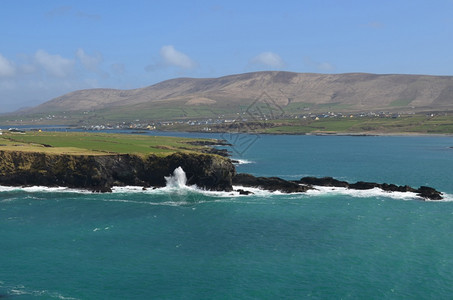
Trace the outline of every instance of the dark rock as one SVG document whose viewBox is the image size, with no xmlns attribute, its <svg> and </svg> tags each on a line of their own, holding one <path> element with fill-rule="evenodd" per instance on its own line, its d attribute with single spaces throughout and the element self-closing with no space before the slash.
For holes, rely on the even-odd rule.
<svg viewBox="0 0 453 300">
<path fill-rule="evenodd" d="M 192 153 L 176 153 L 165 156 L 151 155 L 145 158 L 135 155 L 77 155 L 53 154 L 12 151 L 0 151 L 0 185 L 19 186 L 25 185 L 60 186 L 75 188 L 82 188 L 102 192 L 116 185 L 154 186 L 161 187 L 166 185 L 164 176 L 170 176 L 176 168 L 181 166 L 186 173 L 189 186 L 194 184 L 206 190 L 232 191 L 232 178 L 236 174 L 234 166 L 229 159 L 215 155 Z"/>
<path fill-rule="evenodd" d="M 93 193 L 111 193 L 112 191 L 113 190 L 109 187 L 103 186 L 101 187 L 92 187 L 91 190 Z"/>
<path fill-rule="evenodd" d="M 219 155 L 225 157 L 229 157 L 230 155 L 229 151 L 225 149 L 220 149 L 212 147 L 215 146 L 233 146 L 225 140 L 206 140 L 204 141 L 190 141 L 185 143 L 198 146 L 206 146 L 206 148 L 199 150 L 200 152 L 210 154 L 214 154 Z"/>
<path fill-rule="evenodd" d="M 254 194 L 253 192 L 244 190 L 242 189 L 238 189 L 237 192 L 239 192 L 240 195 L 247 195 Z"/>
<path fill-rule="evenodd" d="M 442 193 L 438 191 L 433 188 L 425 186 L 421 186 L 420 188 L 416 190 L 417 195 L 426 199 L 433 200 L 443 200 Z"/>
<path fill-rule="evenodd" d="M 411 187 L 406 185 L 402 186 L 394 185 L 396 184 L 390 184 L 384 183 L 382 184 L 381 185 L 381 189 L 385 191 L 389 191 L 406 192 L 414 192 L 415 190 L 415 189 Z"/>
<path fill-rule="evenodd" d="M 181 167 L 185 171 L 188 185 L 196 185 L 201 188 L 208 190 L 221 191 L 232 191 L 232 179 L 236 172 L 234 166 L 229 159 L 214 155 L 202 154 L 174 153 L 174 154 L 162 157 L 151 155 L 144 161 L 143 169 L 139 172 L 138 177 L 153 186 L 165 186 L 166 183 L 164 177 L 171 175 L 176 168 Z"/>
<path fill-rule="evenodd" d="M 330 177 L 317 178 L 315 177 L 305 177 L 300 180 L 295 182 L 312 186 L 312 185 L 323 186 L 344 187 L 352 189 L 361 190 L 366 190 L 375 188 L 379 188 L 385 191 L 394 192 L 415 192 L 421 197 L 432 200 L 439 200 L 443 199 L 442 193 L 430 187 L 423 186 L 418 189 L 413 188 L 407 185 L 401 186 L 395 185 L 395 184 L 367 182 L 360 181 L 355 183 L 349 183 L 345 181 L 340 181 Z"/>
<path fill-rule="evenodd" d="M 312 188 L 300 185 L 294 182 L 285 180 L 277 177 L 256 177 L 252 175 L 244 173 L 240 173 L 233 177 L 233 184 L 236 185 L 248 187 L 255 187 L 260 188 L 271 191 L 280 191 L 284 193 L 306 192 L 308 190 Z"/>
<path fill-rule="evenodd" d="M 225 149 L 210 148 L 207 148 L 200 150 L 200 152 L 210 154 L 214 154 L 219 155 L 225 157 L 229 157 L 230 155 L 230 153 Z"/>
<path fill-rule="evenodd" d="M 331 177 L 324 177 L 320 178 L 312 177 L 302 177 L 298 182 L 302 184 L 311 185 L 325 186 L 338 187 L 349 187 L 349 183 L 335 179 Z"/>
<path fill-rule="evenodd" d="M 362 190 L 366 190 L 376 188 L 376 187 L 379 188 L 382 186 L 380 184 L 371 182 L 365 182 L 361 181 L 351 184 L 349 184 L 349 188 L 351 189 Z"/>
<path fill-rule="evenodd" d="M 214 140 L 203 140 L 191 141 L 185 142 L 188 144 L 202 146 L 232 146 L 232 144 L 227 141 L 223 139 L 218 139 Z"/>
<path fill-rule="evenodd" d="M 176 168 L 181 167 L 186 173 L 188 185 L 195 185 L 206 190 L 221 191 L 233 191 L 232 184 L 248 187 L 255 187 L 271 191 L 280 191 L 286 193 L 307 192 L 314 185 L 340 187 L 346 187 L 352 189 L 365 190 L 378 187 L 386 191 L 415 192 L 421 197 L 432 200 L 442 200 L 442 193 L 430 187 L 422 186 L 418 189 L 407 186 L 399 186 L 394 184 L 366 182 L 360 181 L 352 184 L 329 177 L 320 178 L 310 177 L 305 177 L 298 181 L 290 181 L 275 177 L 258 177 L 248 174 L 237 174 L 234 165 L 230 159 L 216 155 L 197 153 L 176 153 L 165 156 L 150 155 L 146 157 L 126 154 L 118 155 L 78 155 L 52 154 L 1 150 L 0 155 L 0 185 L 19 186 L 29 186 L 38 185 L 51 187 L 62 186 L 73 188 L 83 188 L 97 192 L 111 192 L 111 187 L 130 185 L 149 187 L 162 187 L 166 185 L 165 176 L 171 175 Z M 250 192 L 237 190 L 242 194 Z"/>
</svg>

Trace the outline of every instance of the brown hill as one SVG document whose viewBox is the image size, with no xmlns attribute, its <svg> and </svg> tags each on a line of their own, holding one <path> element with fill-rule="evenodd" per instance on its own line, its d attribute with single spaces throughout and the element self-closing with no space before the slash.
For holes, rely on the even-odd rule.
<svg viewBox="0 0 453 300">
<path fill-rule="evenodd" d="M 343 111 L 411 110 L 415 111 L 432 110 L 453 110 L 453 76 L 403 75 L 384 75 L 360 73 L 336 74 L 319 74 L 270 71 L 249 73 L 213 78 L 181 78 L 164 81 L 148 87 L 131 90 L 99 89 L 79 90 L 61 96 L 29 110 L 30 113 L 67 111 L 65 112 L 96 110 L 121 112 L 148 109 L 204 107 L 215 110 L 238 112 L 238 108 L 249 105 L 265 93 L 276 104 L 289 114 L 304 110 L 318 111 L 322 110 Z"/>
</svg>

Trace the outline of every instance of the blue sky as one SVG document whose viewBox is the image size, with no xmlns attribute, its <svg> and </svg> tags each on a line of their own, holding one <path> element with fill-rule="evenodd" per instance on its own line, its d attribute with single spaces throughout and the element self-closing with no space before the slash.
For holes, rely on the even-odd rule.
<svg viewBox="0 0 453 300">
<path fill-rule="evenodd" d="M 143 87 L 168 79 L 179 77 L 216 77 L 239 73 L 264 70 L 281 70 L 299 72 L 334 73 L 354 72 L 453 75 L 453 0 L 381 0 L 377 1 L 342 0 L 258 1 L 114 1 L 1 0 L 0 8 L 0 112 L 12 111 L 25 106 L 33 106 L 74 90 L 99 87 L 128 89 Z"/>
</svg>

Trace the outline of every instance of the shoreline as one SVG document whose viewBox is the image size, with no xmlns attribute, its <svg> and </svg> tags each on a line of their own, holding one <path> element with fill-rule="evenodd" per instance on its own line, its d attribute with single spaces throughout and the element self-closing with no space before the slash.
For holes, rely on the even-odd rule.
<svg viewBox="0 0 453 300">
<path fill-rule="evenodd" d="M 364 137 L 371 136 L 399 136 L 404 137 L 409 136 L 432 137 L 430 136 L 449 137 L 453 137 L 453 133 L 437 133 L 415 132 L 370 132 L 366 131 L 362 132 L 314 132 L 288 133 L 262 132 L 258 131 L 252 132 L 223 131 L 214 131 L 206 132 L 208 131 L 186 130 L 160 130 L 156 129 L 155 132 L 159 132 L 170 133 L 174 132 L 181 133 L 190 133 L 213 134 L 243 134 L 266 135 L 274 135 L 301 136 L 305 135 L 310 136 L 364 136 Z M 151 133 L 154 131 L 149 131 L 145 133 Z"/>
<path fill-rule="evenodd" d="M 453 133 L 438 133 L 416 132 L 384 132 L 374 131 L 346 132 L 322 131 L 291 133 L 285 132 L 281 133 L 275 132 L 270 132 L 254 131 L 248 132 L 226 131 L 214 131 L 192 130 L 182 130 L 184 129 L 170 130 L 155 129 L 153 130 L 144 130 L 139 132 L 135 132 L 135 134 L 148 134 L 152 135 L 153 132 L 172 133 L 172 132 L 179 133 L 187 133 L 216 134 L 239 134 L 272 135 L 286 135 L 290 136 L 295 135 L 324 136 L 355 136 L 359 137 L 362 136 L 366 137 L 371 136 L 399 136 L 404 137 L 408 136 L 425 137 L 453 137 Z M 25 124 L 21 125 L 13 125 L 19 128 L 26 130 L 43 129 L 52 133 L 54 128 L 63 128 L 70 131 L 74 130 L 86 132 L 98 132 L 93 130 L 86 130 L 74 125 L 38 125 Z M 133 134 L 132 129 L 106 129 L 104 130 L 100 130 L 99 132 L 113 132 L 122 130 L 127 131 L 123 134 Z M 10 125 L 0 124 L 0 128 L 4 128 L 14 126 Z"/>
<path fill-rule="evenodd" d="M 237 173 L 234 164 L 241 162 L 228 158 L 228 150 L 218 150 L 212 151 L 212 146 L 221 143 L 217 141 L 189 141 L 194 145 L 208 147 L 209 151 L 187 152 L 176 152 L 164 156 L 153 154 L 141 155 L 132 153 L 95 155 L 73 155 L 60 152 L 64 147 L 59 146 L 60 153 L 34 152 L 6 150 L 0 150 L 0 184 L 7 186 L 39 186 L 81 188 L 94 192 L 111 192 L 114 186 L 127 186 L 134 185 L 141 186 L 145 189 L 153 189 L 157 187 L 165 187 L 168 180 L 174 176 L 178 180 L 172 185 L 186 186 L 195 186 L 213 191 L 233 192 L 233 184 L 245 187 L 261 188 L 272 192 L 277 191 L 288 193 L 306 192 L 313 189 L 313 186 L 344 187 L 355 190 L 369 190 L 377 187 L 387 191 L 414 192 L 425 199 L 442 200 L 442 193 L 430 187 L 421 186 L 417 189 L 409 186 L 398 186 L 393 184 L 358 181 L 354 183 L 338 180 L 331 177 L 318 178 L 314 177 L 304 177 L 299 180 L 287 180 L 277 177 L 259 177 L 245 173 Z M 250 192 L 243 190 L 238 190 L 242 194 L 250 194 Z M 230 145 L 223 141 L 222 145 Z M 98 140 L 100 136 L 94 134 Z M 52 136 L 44 136 L 48 137 L 60 138 Z M 160 149 L 162 145 L 156 146 Z M 183 185 L 179 183 L 184 181 Z"/>
<path fill-rule="evenodd" d="M 175 192 L 180 196 L 186 193 L 193 193 L 222 198 L 255 196 L 260 197 L 277 196 L 288 195 L 286 196 L 297 195 L 309 197 L 313 197 L 333 194 L 341 196 L 360 197 L 370 198 L 375 197 L 386 197 L 398 200 L 408 200 L 434 202 L 453 202 L 453 195 L 442 193 L 444 199 L 436 200 L 424 198 L 414 192 L 388 191 L 378 188 L 363 190 L 354 189 L 342 187 L 324 186 L 313 185 L 311 189 L 305 192 L 286 193 L 278 190 L 269 190 L 258 187 L 253 187 L 237 185 L 233 185 L 233 191 L 213 191 L 200 188 L 195 185 L 191 186 L 187 185 L 182 187 L 169 187 L 171 186 L 145 188 L 142 186 L 112 186 L 110 194 L 143 194 L 147 195 L 158 194 L 166 194 L 171 198 Z M 105 193 L 94 192 L 88 189 L 59 186 L 53 187 L 36 185 L 28 186 L 14 186 L 0 185 L 0 193 L 4 193 L 19 191 L 27 193 L 71 193 L 91 195 L 101 195 Z M 184 204 L 183 200 L 180 204 Z"/>
</svg>

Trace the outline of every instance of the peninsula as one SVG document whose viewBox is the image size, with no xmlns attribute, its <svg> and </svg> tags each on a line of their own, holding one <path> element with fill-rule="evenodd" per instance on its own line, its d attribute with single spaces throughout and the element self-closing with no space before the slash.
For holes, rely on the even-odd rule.
<svg viewBox="0 0 453 300">
<path fill-rule="evenodd" d="M 361 190 L 379 188 L 385 191 L 412 192 L 425 199 L 434 200 L 442 200 L 442 193 L 432 188 L 423 186 L 417 189 L 407 186 L 398 186 L 393 184 L 365 182 L 349 183 L 328 177 L 322 178 L 307 177 L 294 181 L 290 181 L 276 177 L 258 177 L 248 174 L 237 174 L 233 162 L 229 159 L 226 150 L 211 148 L 215 145 L 226 145 L 225 141 L 210 139 L 197 139 L 135 135 L 76 132 L 47 132 L 31 131 L 29 132 L 8 132 L 0 136 L 0 185 L 13 186 L 59 186 L 88 189 L 94 192 L 110 192 L 112 187 L 131 185 L 147 188 L 163 187 L 166 183 L 165 177 L 171 175 L 176 168 L 181 167 L 186 173 L 188 185 L 195 185 L 203 189 L 217 191 L 233 191 L 233 185 L 241 187 L 255 187 L 271 191 L 278 191 L 286 193 L 296 193 L 305 192 L 318 186 L 340 187 Z M 239 187 L 236 191 L 242 194 L 250 194 L 250 192 Z"/>
</svg>

